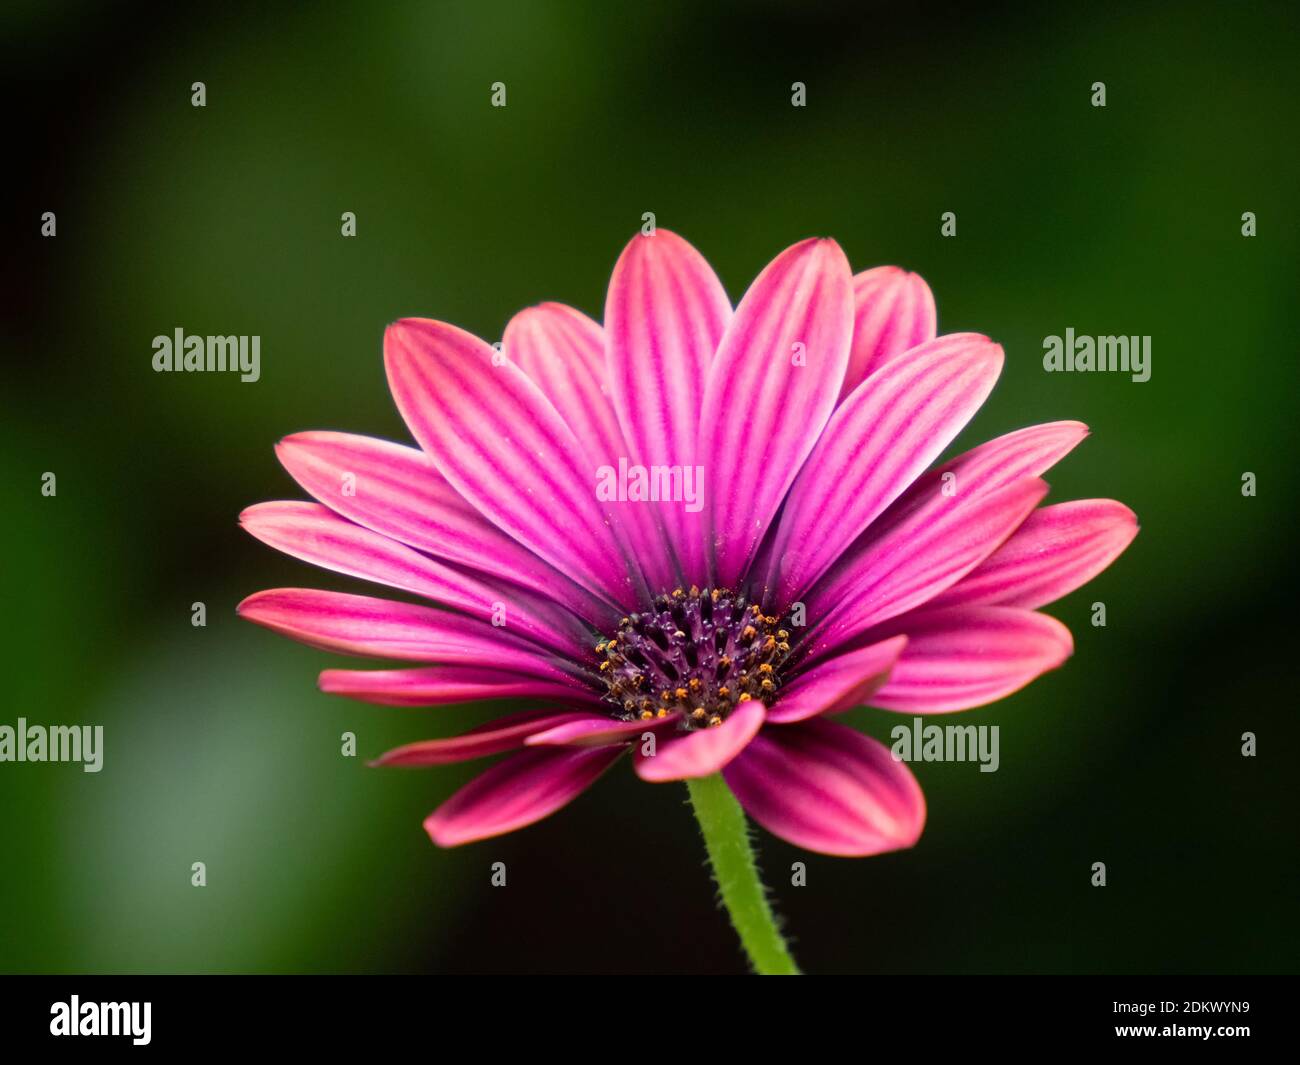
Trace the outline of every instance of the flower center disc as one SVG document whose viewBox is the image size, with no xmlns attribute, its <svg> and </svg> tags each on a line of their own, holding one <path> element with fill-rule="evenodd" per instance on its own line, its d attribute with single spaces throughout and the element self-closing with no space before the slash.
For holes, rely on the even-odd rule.
<svg viewBox="0 0 1300 1065">
<path fill-rule="evenodd" d="M 686 729 L 719 726 L 739 702 L 755 699 L 769 702 L 780 686 L 779 668 L 790 652 L 789 631 L 777 627 L 779 619 L 726 589 L 701 589 L 692 586 L 688 593 L 679 588 L 654 600 L 652 610 L 622 618 L 617 634 L 597 644 L 596 652 L 604 656 L 599 668 L 608 688 L 605 698 L 619 708 L 614 715 L 623 720 L 650 719 L 680 712 Z"/>
</svg>

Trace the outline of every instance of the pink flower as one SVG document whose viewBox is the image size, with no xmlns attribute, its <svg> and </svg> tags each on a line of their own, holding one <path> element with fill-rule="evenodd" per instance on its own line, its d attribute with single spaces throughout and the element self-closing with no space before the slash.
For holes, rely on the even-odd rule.
<svg viewBox="0 0 1300 1065">
<path fill-rule="evenodd" d="M 572 308 L 550 302 L 519 312 L 506 327 L 503 353 L 451 324 L 408 318 L 388 327 L 384 348 L 390 389 L 419 449 L 361 436 L 316 431 L 286 437 L 276 450 L 286 469 L 317 502 L 272 502 L 248 508 L 240 520 L 255 537 L 302 560 L 435 602 L 435 607 L 319 590 L 279 589 L 253 594 L 238 607 L 246 618 L 322 649 L 418 663 L 413 669 L 324 671 L 322 690 L 400 707 L 519 697 L 537 705 L 457 737 L 411 744 L 381 756 L 379 764 L 424 767 L 513 751 L 447 800 L 424 823 L 435 843 L 452 846 L 519 829 L 560 809 L 630 750 L 636 774 L 653 783 L 722 774 L 748 814 L 778 836 L 817 853 L 864 856 L 914 844 L 925 821 L 924 795 L 909 769 L 876 741 L 830 719 L 857 704 L 914 714 L 954 712 L 1003 698 L 1064 661 L 1073 649 L 1069 630 L 1037 609 L 1075 589 L 1113 562 L 1138 531 L 1132 511 L 1113 500 L 1090 500 L 1038 507 L 1049 487 L 1040 477 L 1087 434 L 1080 422 L 1045 423 L 1004 435 L 926 472 L 991 392 L 1004 359 L 1001 347 L 977 333 L 936 337 L 934 299 L 921 278 L 889 266 L 854 275 L 835 241 L 805 240 L 775 258 L 734 309 L 708 263 L 683 239 L 662 230 L 628 244 L 612 274 L 603 327 Z M 658 501 L 637 499 L 651 485 Z"/>
</svg>

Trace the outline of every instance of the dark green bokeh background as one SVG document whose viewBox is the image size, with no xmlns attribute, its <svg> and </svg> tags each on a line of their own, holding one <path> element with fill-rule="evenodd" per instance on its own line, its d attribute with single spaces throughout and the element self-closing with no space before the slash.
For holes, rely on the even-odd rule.
<svg viewBox="0 0 1300 1065">
<path fill-rule="evenodd" d="M 234 522 L 246 503 L 301 494 L 274 461 L 271 444 L 293 430 L 335 428 L 408 439 L 385 389 L 379 346 L 384 324 L 403 315 L 437 316 L 495 340 L 516 308 L 558 298 L 599 316 L 610 267 L 646 210 L 705 252 L 734 298 L 775 252 L 812 233 L 836 236 L 857 268 L 891 262 L 922 272 L 937 294 L 941 331 L 985 331 L 1007 348 L 1002 382 L 957 446 L 1037 421 L 1079 417 L 1094 435 L 1050 476 L 1053 500 L 1112 495 L 1137 510 L 1144 530 L 1125 557 L 1092 585 L 1049 609 L 1074 630 L 1078 651 L 1065 668 L 965 721 L 1001 725 L 1001 770 L 921 764 L 930 822 L 916 850 L 863 862 L 806 856 L 760 833 L 764 862 L 802 962 L 813 972 L 1295 971 L 1296 967 L 1296 364 L 1297 18 L 1284 7 L 1137 5 L 1105 17 L 1088 5 L 1031 14 L 853 5 L 401 4 L 215 9 L 7 5 L 9 223 L 0 466 L 4 513 L 5 722 L 104 724 L 106 768 L 0 764 L 0 971 L 741 971 L 744 966 L 714 899 L 682 788 L 644 786 L 622 765 L 572 807 L 528 831 L 449 853 L 431 847 L 419 822 L 473 770 L 368 770 L 363 760 L 403 741 L 456 732 L 487 717 L 481 708 L 396 710 L 320 695 L 315 673 L 338 660 L 237 621 L 232 608 L 248 592 L 277 585 L 350 586 L 257 545 Z M 193 333 L 262 335 L 262 380 L 151 372 L 151 338 L 180 326 Z M 1153 336 L 1152 380 L 1043 373 L 1042 338 L 1065 330 Z M 883 738 L 897 717 L 856 710 L 856 724 Z M 339 735 L 357 733 L 361 758 L 340 758 Z M 788 886 L 793 860 L 808 861 L 808 887 Z M 493 861 L 508 863 L 509 887 L 487 886 Z M 360 235 L 343 240 L 338 216 L 356 211 Z M 44 210 L 57 211 L 57 239 L 38 236 Z M 1092 862 L 1107 862 L 1109 887 L 1089 886 Z M 808 107 L 790 107 L 791 82 L 807 82 Z M 957 213 L 958 237 L 940 238 L 939 215 Z M 1240 756 L 1244 730 L 1259 735 L 1259 757 Z M 508 108 L 488 106 L 496 80 L 508 84 Z M 191 602 L 208 604 L 207 628 L 190 626 Z M 1089 106 L 1092 82 L 1106 82 L 1108 107 Z M 207 862 L 209 886 L 189 886 L 195 860 Z M 1092 602 L 1107 603 L 1108 627 L 1089 625 Z M 1257 213 L 1259 236 L 1240 235 L 1242 211 Z M 207 83 L 208 107 L 190 107 L 194 80 Z M 40 495 L 42 472 L 57 472 L 58 497 Z M 1242 471 L 1258 475 L 1258 496 L 1242 498 Z"/>
</svg>

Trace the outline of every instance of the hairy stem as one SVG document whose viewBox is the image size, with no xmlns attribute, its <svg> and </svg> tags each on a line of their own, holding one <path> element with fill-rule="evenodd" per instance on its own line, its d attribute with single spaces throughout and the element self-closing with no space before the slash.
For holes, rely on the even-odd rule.
<svg viewBox="0 0 1300 1065">
<path fill-rule="evenodd" d="M 744 812 L 719 773 L 711 776 L 686 781 L 692 805 L 703 835 L 708 855 L 723 903 L 755 971 L 761 975 L 793 975 L 800 973 L 780 931 L 759 875 Z"/>
</svg>

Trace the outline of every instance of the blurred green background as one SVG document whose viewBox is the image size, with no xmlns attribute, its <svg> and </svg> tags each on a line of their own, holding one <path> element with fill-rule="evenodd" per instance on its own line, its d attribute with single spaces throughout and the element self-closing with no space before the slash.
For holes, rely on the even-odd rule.
<svg viewBox="0 0 1300 1065">
<path fill-rule="evenodd" d="M 915 766 L 929 801 L 929 826 L 916 850 L 862 862 L 804 855 L 760 832 L 763 861 L 802 963 L 812 972 L 1294 972 L 1297 852 L 1295 538 L 1298 37 L 1294 5 L 1131 5 L 1111 15 L 1056 4 L 1037 13 L 869 5 L 561 3 L 262 6 L 6 4 L 9 149 L 0 481 L 5 521 L 3 722 L 104 724 L 105 769 L 0 763 L 0 971 L 742 972 L 743 962 L 715 902 L 682 787 L 641 785 L 623 764 L 569 809 L 528 831 L 447 853 L 431 847 L 419 822 L 476 767 L 403 772 L 364 766 L 390 745 L 459 731 L 490 716 L 480 707 L 400 711 L 320 695 L 315 674 L 342 661 L 237 621 L 232 608 L 248 592 L 284 584 L 362 589 L 278 555 L 236 529 L 242 506 L 301 495 L 273 458 L 272 442 L 297 429 L 336 428 L 408 440 L 384 386 L 382 327 L 401 315 L 437 316 L 495 340 L 518 307 L 557 298 L 599 316 L 612 262 L 647 210 L 704 251 L 735 300 L 770 257 L 805 235 L 836 236 L 857 268 L 891 262 L 922 272 L 937 295 L 941 331 L 986 331 L 1008 351 L 1000 386 L 953 450 L 1032 422 L 1078 417 L 1093 436 L 1051 475 L 1052 500 L 1111 495 L 1136 509 L 1144 530 L 1128 553 L 1095 583 L 1048 609 L 1073 629 L 1078 651 L 1065 668 L 962 722 L 1001 725 L 1001 771 L 982 775 L 973 764 Z M 175 329 L 262 336 L 262 380 L 151 372 L 151 338 Z M 1065 331 L 1152 335 L 1152 378 L 1043 373 L 1041 338 Z M 854 722 L 882 739 L 900 718 L 863 709 Z M 507 862 L 509 887 L 489 888 L 492 862 Z M 342 732 L 357 733 L 360 758 L 340 757 Z M 809 863 L 807 887 L 789 886 L 792 861 Z M 39 237 L 44 210 L 57 212 L 58 238 Z M 939 236 L 941 212 L 957 213 L 957 238 Z M 1089 886 L 1092 862 L 1107 862 L 1108 887 Z M 358 237 L 340 237 L 341 212 L 357 213 Z M 807 83 L 807 108 L 790 107 L 791 82 Z M 1258 733 L 1258 758 L 1240 756 L 1244 730 Z M 494 81 L 507 83 L 508 107 L 488 106 Z M 1108 627 L 1089 625 L 1092 602 L 1107 603 Z M 1089 106 L 1092 82 L 1107 83 L 1107 107 Z M 190 887 L 190 863 L 202 860 L 209 886 Z M 1258 215 L 1258 237 L 1240 235 L 1242 211 Z M 192 602 L 207 603 L 207 628 L 190 626 Z M 57 473 L 58 496 L 41 497 L 42 472 Z M 1242 498 L 1242 472 L 1258 475 L 1258 496 Z M 196 80 L 207 83 L 207 108 L 189 104 Z"/>
</svg>

